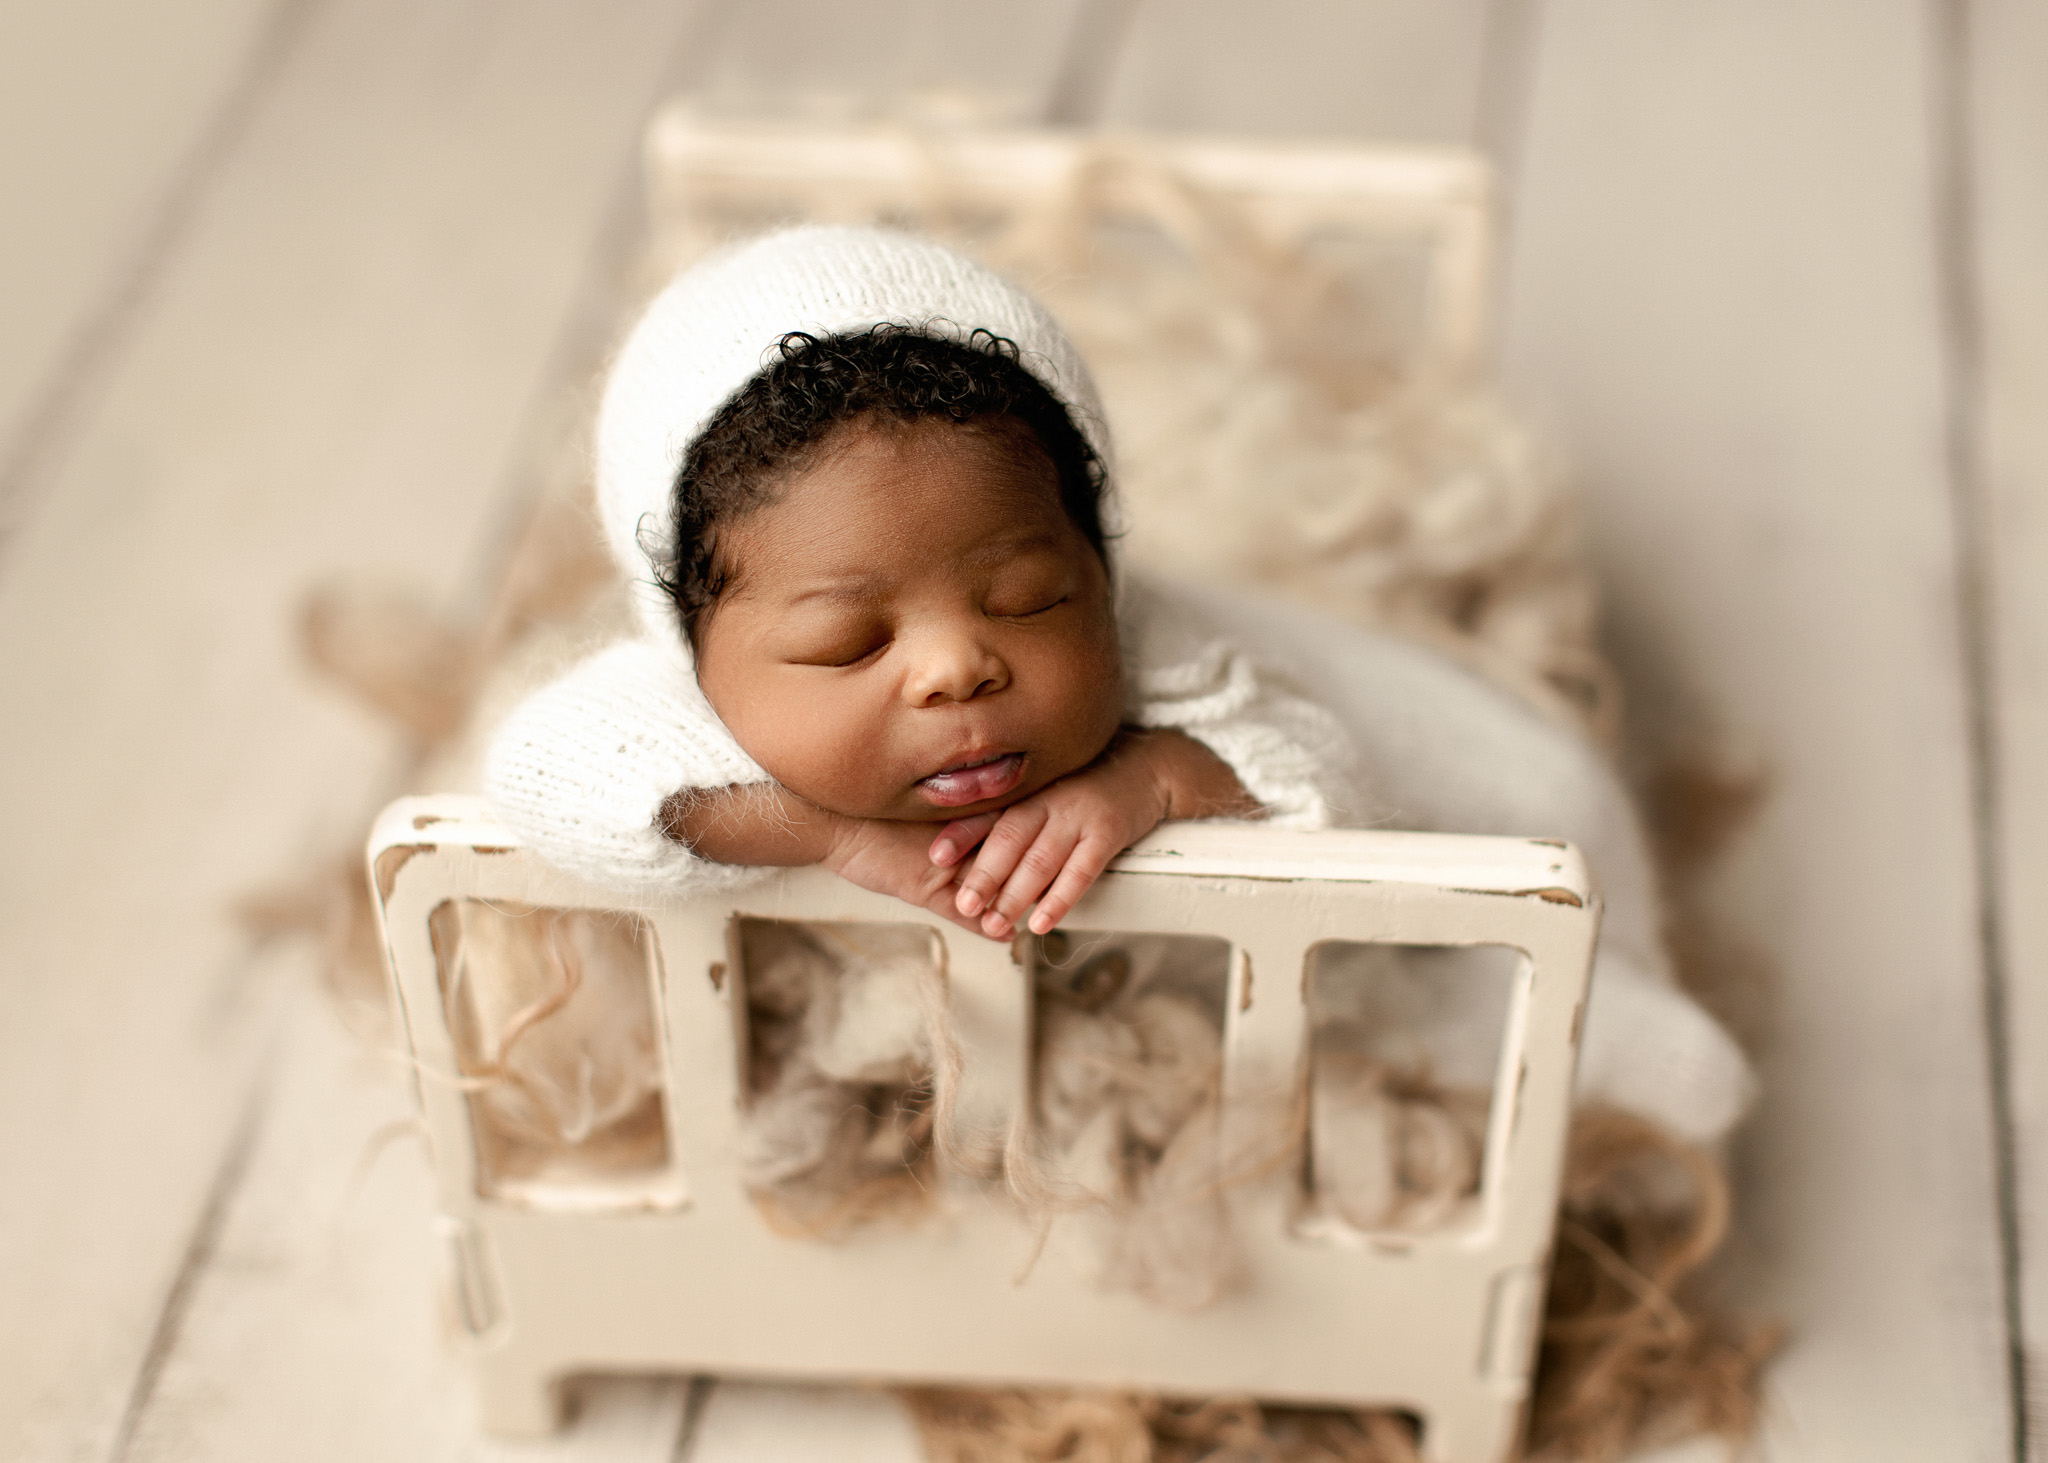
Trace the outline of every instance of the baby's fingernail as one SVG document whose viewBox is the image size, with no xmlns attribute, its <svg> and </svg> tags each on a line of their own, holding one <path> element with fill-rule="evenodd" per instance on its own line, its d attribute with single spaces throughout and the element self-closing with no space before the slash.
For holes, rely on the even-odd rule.
<svg viewBox="0 0 2048 1463">
<path fill-rule="evenodd" d="M 982 928 L 991 938 L 1004 938 L 1011 932 L 1011 923 L 1000 914 L 992 913 L 983 920 Z"/>
<path fill-rule="evenodd" d="M 1056 922 L 1042 912 L 1035 912 L 1031 918 L 1029 925 L 1031 932 L 1038 935 L 1048 934 Z"/>
<path fill-rule="evenodd" d="M 943 866 L 951 864 L 957 856 L 957 852 L 951 844 L 941 841 L 934 844 L 929 853 L 930 860 L 934 865 Z"/>
<path fill-rule="evenodd" d="M 956 906 L 960 913 L 970 917 L 980 913 L 985 903 L 984 897 L 979 892 L 969 889 L 963 889 L 957 897 Z"/>
</svg>

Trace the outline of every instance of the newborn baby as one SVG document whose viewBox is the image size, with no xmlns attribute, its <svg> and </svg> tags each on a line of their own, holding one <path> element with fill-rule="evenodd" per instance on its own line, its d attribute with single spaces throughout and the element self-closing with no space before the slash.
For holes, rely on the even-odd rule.
<svg viewBox="0 0 2048 1463">
<path fill-rule="evenodd" d="M 1032 931 L 1050 931 L 1115 855 L 1166 817 L 1256 816 L 1263 810 L 1218 755 L 1180 731 L 1126 726 L 1123 672 L 1099 510 L 1100 474 L 1089 446 L 1006 340 L 976 335 L 963 344 L 885 324 L 852 335 L 783 337 L 770 366 L 721 409 L 687 455 L 679 481 L 675 543 L 688 544 L 665 579 L 710 706 L 772 782 L 679 792 L 664 804 L 663 829 L 701 856 L 732 865 L 822 863 L 850 879 L 1007 938 L 1028 909 Z"/>
<path fill-rule="evenodd" d="M 648 896 L 721 881 L 760 865 L 822 862 L 854 880 L 1005 939 L 1032 909 L 1031 928 L 1049 930 L 1117 853 L 1165 817 L 1249 816 L 1305 828 L 1338 823 L 1349 796 L 1343 733 L 1327 712 L 1256 677 L 1243 655 L 1113 571 L 1104 431 L 1092 383 L 1070 343 L 1036 302 L 968 261 L 928 243 L 877 231 L 808 228 L 766 237 L 688 271 L 650 309 L 613 368 L 599 425 L 599 493 L 613 549 L 632 581 L 644 636 L 602 653 L 518 710 L 496 736 L 486 773 L 493 804 L 549 859 L 624 895 Z"/>
<path fill-rule="evenodd" d="M 1166 818 L 1245 817 L 1298 828 L 1384 825 L 1574 838 L 1603 881 L 1609 919 L 1587 1024 L 1583 1085 L 1698 1138 L 1718 1135 L 1741 1109 L 1747 1069 L 1726 1036 L 1668 982 L 1647 861 L 1628 802 L 1593 753 L 1426 653 L 1283 609 L 1151 587 L 1117 571 L 1106 431 L 1088 372 L 1055 322 L 1027 295 L 940 246 L 883 231 L 816 227 L 768 235 L 688 270 L 650 307 L 612 369 L 599 422 L 598 494 L 612 551 L 632 583 L 640 636 L 604 650 L 518 708 L 494 738 L 485 773 L 493 805 L 543 856 L 632 902 L 730 882 L 763 865 L 815 863 L 995 938 L 1053 929 L 1117 853 Z M 1264 641 L 1259 667 L 1218 622 Z M 1342 719 L 1301 692 L 1306 684 L 1344 712 Z M 1476 1014 L 1445 1010 L 1447 1029 Z"/>
</svg>

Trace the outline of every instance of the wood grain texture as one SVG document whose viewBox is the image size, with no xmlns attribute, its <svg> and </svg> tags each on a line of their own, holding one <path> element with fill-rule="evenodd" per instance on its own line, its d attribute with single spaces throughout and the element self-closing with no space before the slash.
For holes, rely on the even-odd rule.
<svg viewBox="0 0 2048 1463">
<path fill-rule="evenodd" d="M 1724 932 L 1768 955 L 1778 1003 L 1763 1066 L 1764 1100 L 1740 1148 L 1747 1295 L 1791 1325 L 1792 1343 L 1773 1373 L 1769 1456 L 1804 1459 L 2007 1458 L 2010 1438 L 1978 950 L 1967 713 L 1944 447 L 1946 388 L 1934 228 L 1925 13 L 1909 2 L 1693 6 L 1655 0 L 1556 0 L 1547 7 L 1513 243 L 1504 364 L 1511 384 L 1550 414 L 1580 458 L 1616 644 L 1639 700 L 1637 733 L 1654 750 L 1694 752 L 1730 742 L 1762 758 L 1771 796 L 1716 881 L 1713 907 Z"/>
<path fill-rule="evenodd" d="M 1996 766 L 1997 906 L 2006 979 L 2005 1034 L 2010 1051 L 2019 1228 L 2020 1314 L 2032 1368 L 2032 1457 L 2048 1457 L 2043 1369 L 2048 1350 L 2048 170 L 2048 11 L 2022 0 L 1981 0 L 1967 11 L 1974 23 L 1968 73 L 1977 302 L 1981 374 L 1974 428 L 1980 439 L 1992 680 L 1992 749 Z"/>
<path fill-rule="evenodd" d="M 231 896 L 355 830 L 392 775 L 385 733 L 305 679 L 291 635 L 299 595 L 319 575 L 379 565 L 448 598 L 479 541 L 615 188 L 629 175 L 639 124 L 684 17 L 671 5 L 614 0 L 574 8 L 468 0 L 426 8 L 393 3 L 334 5 L 315 17 L 106 376 L 0 580 L 0 795 L 11 833 L 0 865 L 0 1045 L 0 1316 L 0 1457 L 102 1459 L 114 1441 L 237 1123 L 272 1019 L 274 984 L 224 918 Z"/>
<path fill-rule="evenodd" d="M 1247 5 L 1218 0 L 1140 0 L 1107 92 L 1103 120 L 1112 125 L 1275 136 L 1335 136 L 1383 141 L 1471 143 L 1477 138 L 1488 10 L 1485 0 L 1368 0 L 1347 4 L 1303 0 Z"/>
<path fill-rule="evenodd" d="M 194 149 L 203 147 L 220 107 L 230 98 L 276 5 L 273 0 L 206 0 L 173 8 L 135 0 L 17 0 L 0 10 L 0 204 L 10 222 L 0 233 L 0 461 L 89 319 L 148 242 L 152 217 L 175 202 L 166 194 L 188 183 Z"/>
<path fill-rule="evenodd" d="M 494 1444 L 476 1428 L 447 1299 L 446 1257 L 426 1217 L 433 1209 L 433 1178 L 400 1067 L 341 1029 L 302 962 L 276 972 L 290 986 L 248 1169 L 208 1247 L 207 1263 L 179 1312 L 175 1339 L 124 1456 L 132 1460 L 203 1459 L 211 1463 L 352 1463 L 399 1458 L 412 1463 L 667 1463 L 675 1451 L 689 1385 L 684 1379 L 611 1379 L 579 1385 L 570 1423 L 540 1443 Z"/>
<path fill-rule="evenodd" d="M 953 120 L 1020 123 L 1038 122 L 1058 80 L 1077 19 L 1090 0 L 866 0 L 860 5 L 819 4 L 817 0 L 725 0 L 707 9 L 695 37 L 682 93 L 709 115 L 806 118 L 831 122 L 893 116 L 942 123 Z"/>
</svg>

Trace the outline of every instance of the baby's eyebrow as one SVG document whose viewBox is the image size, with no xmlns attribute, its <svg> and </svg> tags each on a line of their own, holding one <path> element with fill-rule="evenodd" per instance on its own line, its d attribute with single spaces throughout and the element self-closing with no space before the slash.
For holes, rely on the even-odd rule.
<svg viewBox="0 0 2048 1463">
<path fill-rule="evenodd" d="M 1043 551 L 1057 552 L 1063 545 L 1059 535 L 1043 529 L 1033 529 L 986 543 L 975 550 L 971 556 L 976 563 L 991 563 L 1018 556 L 1025 553 Z"/>
<path fill-rule="evenodd" d="M 845 577 L 811 585 L 790 596 L 787 603 L 794 605 L 822 599 L 844 602 L 860 602 L 874 597 L 878 582 L 875 577 L 862 575 Z"/>
<path fill-rule="evenodd" d="M 874 601 L 886 590 L 891 576 L 870 573 L 848 572 L 810 582 L 780 601 L 784 606 L 793 607 L 816 601 L 857 604 Z M 967 561 L 977 566 L 989 566 L 1028 554 L 1059 551 L 1063 544 L 1058 534 L 1046 530 L 1033 528 L 987 541 L 974 547 L 966 556 Z"/>
</svg>

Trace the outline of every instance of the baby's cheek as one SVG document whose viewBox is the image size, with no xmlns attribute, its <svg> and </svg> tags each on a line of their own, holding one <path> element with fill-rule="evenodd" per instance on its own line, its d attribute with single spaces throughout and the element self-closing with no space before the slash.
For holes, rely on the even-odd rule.
<svg viewBox="0 0 2048 1463">
<path fill-rule="evenodd" d="M 1120 681 L 1091 698 L 1085 722 L 1089 729 L 1085 737 L 1081 765 L 1093 760 L 1107 748 L 1122 723 L 1123 701 Z"/>
<path fill-rule="evenodd" d="M 1084 648 L 1086 652 L 1072 656 L 1054 671 L 1052 681 L 1060 689 L 1059 706 L 1055 714 L 1063 731 L 1057 740 L 1063 751 L 1061 775 L 1087 765 L 1107 747 L 1121 724 L 1124 702 L 1120 655 L 1113 632 Z"/>
<path fill-rule="evenodd" d="M 843 693 L 794 697 L 759 719 L 758 747 L 741 738 L 743 747 L 781 784 L 827 810 L 851 816 L 881 816 L 896 790 L 888 776 L 888 758 L 881 754 L 889 739 L 857 695 Z"/>
</svg>

